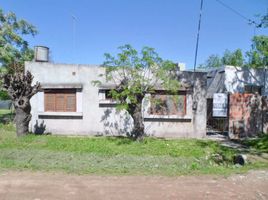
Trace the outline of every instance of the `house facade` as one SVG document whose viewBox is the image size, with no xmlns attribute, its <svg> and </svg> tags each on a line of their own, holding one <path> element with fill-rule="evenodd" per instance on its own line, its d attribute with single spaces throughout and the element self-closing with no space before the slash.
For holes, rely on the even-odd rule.
<svg viewBox="0 0 268 200">
<path fill-rule="evenodd" d="M 33 82 L 40 82 L 42 90 L 32 97 L 31 101 L 32 111 L 31 109 L 32 118 L 29 126 L 30 131 L 41 134 L 46 133 L 70 135 L 124 135 L 130 132 L 133 126 L 132 117 L 125 111 L 117 111 L 116 104 L 110 97 L 109 92 L 111 88 L 107 83 L 100 86 L 93 86 L 92 81 L 100 80 L 104 84 L 105 82 L 104 78 L 98 75 L 105 73 L 105 69 L 99 66 L 95 65 L 58 64 L 47 62 L 25 62 L 25 70 L 29 71 L 33 74 L 34 78 Z M 144 100 L 143 105 L 143 113 L 145 128 L 145 132 L 148 136 L 163 137 L 185 137 L 200 138 L 206 136 L 206 73 L 197 73 L 180 71 L 178 75 L 179 80 L 188 87 L 181 87 L 178 91 L 177 97 L 178 101 L 175 105 L 172 101 L 172 97 L 163 91 L 159 91 L 153 97 L 149 93 Z M 158 98 L 167 103 L 165 105 L 170 112 L 166 112 L 160 109 L 156 109 L 156 105 L 152 105 L 151 98 Z"/>
<path fill-rule="evenodd" d="M 228 137 L 235 138 L 254 136 L 262 132 L 268 132 L 267 104 L 268 84 L 267 78 L 268 74 L 266 68 L 256 69 L 246 67 L 224 66 L 223 67 L 214 69 L 208 72 L 207 77 L 207 116 L 208 120 L 207 123 L 209 128 L 216 130 L 228 132 Z M 215 103 L 215 96 L 221 95 L 226 97 L 226 115 L 224 116 L 214 115 Z"/>
</svg>

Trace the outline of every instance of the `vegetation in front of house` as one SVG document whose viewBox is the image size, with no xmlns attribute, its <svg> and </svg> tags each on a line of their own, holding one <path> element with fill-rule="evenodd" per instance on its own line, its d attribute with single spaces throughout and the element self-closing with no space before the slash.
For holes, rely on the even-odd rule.
<svg viewBox="0 0 268 200">
<path fill-rule="evenodd" d="M 168 175 L 205 174 L 228 174 L 236 172 L 244 172 L 250 169 L 264 168 L 268 168 L 268 163 L 261 161 L 250 163 L 242 167 L 235 166 L 232 162 L 233 157 L 238 151 L 220 145 L 214 141 L 191 139 L 177 139 L 173 140 L 150 138 L 146 138 L 142 141 L 134 141 L 128 138 L 122 137 L 74 137 L 43 135 L 28 135 L 24 137 L 17 138 L 15 134 L 15 129 L 12 124 L 0 125 L 0 169 L 17 169 L 21 170 L 24 169 L 48 171 L 61 171 L 69 173 L 84 174 L 91 173 L 103 175 Z"/>
<path fill-rule="evenodd" d="M 241 143 L 246 146 L 252 149 L 254 149 L 258 151 L 259 152 L 264 153 L 268 153 L 268 134 L 263 134 L 256 138 L 250 138 L 242 141 Z"/>
<path fill-rule="evenodd" d="M 37 34 L 37 30 L 33 25 L 22 19 L 18 19 L 15 14 L 16 13 L 11 12 L 5 13 L 0 7 L 0 40 L 1 46 L 4 46 L 6 48 L 0 48 L 0 63 L 1 69 L 0 92 L 0 99 L 8 99 L 7 94 L 11 100 L 15 109 L 16 116 L 15 121 L 17 129 L 17 136 L 25 135 L 28 131 L 28 126 L 31 119 L 31 111 L 30 100 L 33 95 L 37 93 L 40 87 L 39 83 L 32 85 L 33 77 L 29 71 L 25 73 L 24 68 L 24 62 L 32 60 L 34 56 L 34 51 L 30 48 L 29 43 L 25 40 L 25 36 L 34 36 Z"/>
<path fill-rule="evenodd" d="M 110 93 L 112 97 L 117 103 L 117 109 L 123 109 L 127 111 L 133 119 L 133 129 L 129 135 L 132 138 L 141 140 L 144 136 L 144 125 L 142 111 L 142 103 L 146 95 L 153 93 L 160 87 L 174 94 L 179 90 L 180 83 L 176 74 L 177 66 L 172 62 L 167 60 L 163 60 L 153 48 L 147 47 L 143 47 L 141 51 L 139 52 L 130 45 L 128 44 L 118 48 L 119 52 L 116 56 L 106 53 L 105 56 L 105 60 L 103 65 L 105 68 L 105 73 L 100 75 L 105 77 L 105 82 L 114 85 Z M 103 84 L 99 80 L 95 80 L 92 84 Z"/>
<path fill-rule="evenodd" d="M 7 90 L 10 97 L 14 106 L 15 110 L 16 117 L 15 118 L 16 130 L 17 136 L 22 136 L 27 134 L 30 120 L 31 120 L 31 108 L 30 101 L 31 97 L 37 93 L 40 89 L 41 88 L 40 83 L 32 84 L 33 78 L 32 74 L 28 71 L 25 73 L 19 73 L 15 72 L 14 74 L 6 74 L 4 77 L 3 88 Z"/>
</svg>

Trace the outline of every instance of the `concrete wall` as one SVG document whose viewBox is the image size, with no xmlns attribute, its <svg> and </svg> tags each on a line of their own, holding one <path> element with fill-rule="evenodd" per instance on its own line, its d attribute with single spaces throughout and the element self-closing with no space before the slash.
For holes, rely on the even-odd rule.
<svg viewBox="0 0 268 200">
<path fill-rule="evenodd" d="M 125 112 L 116 110 L 113 103 L 109 102 L 103 98 L 103 94 L 100 88 L 92 85 L 92 81 L 97 80 L 104 82 L 103 78 L 99 77 L 98 74 L 104 73 L 104 69 L 98 66 L 90 65 L 75 65 L 34 62 L 26 62 L 25 68 L 33 74 L 34 80 L 40 82 L 43 87 L 59 88 L 68 87 L 72 87 L 77 88 L 77 112 L 68 113 L 66 112 L 44 112 L 44 92 L 40 92 L 31 99 L 32 111 L 32 119 L 30 125 L 30 130 L 34 132 L 50 132 L 54 134 L 77 135 L 123 135 L 132 130 L 132 118 Z M 187 92 L 187 107 L 185 117 L 173 116 L 153 116 L 148 113 L 149 103 L 144 100 L 144 110 L 145 130 L 148 135 L 160 137 L 204 137 L 206 133 L 206 73 L 196 73 L 195 87 Z M 179 78 L 183 82 L 189 82 L 193 84 L 193 72 L 180 72 Z M 196 102 L 196 109 L 193 111 L 193 102 Z"/>
<path fill-rule="evenodd" d="M 225 66 L 225 86 L 227 91 L 231 93 L 243 93 L 244 91 L 244 86 L 247 85 L 252 85 L 263 86 L 262 93 L 262 95 L 268 96 L 268 74 L 266 69 L 255 69 L 243 67 L 227 66 Z"/>
</svg>

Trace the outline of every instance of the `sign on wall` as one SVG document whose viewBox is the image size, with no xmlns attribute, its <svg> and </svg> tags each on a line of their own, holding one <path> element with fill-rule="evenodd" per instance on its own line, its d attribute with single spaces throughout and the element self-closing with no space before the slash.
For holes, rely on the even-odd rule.
<svg viewBox="0 0 268 200">
<path fill-rule="evenodd" d="M 228 98 L 227 94 L 223 93 L 214 93 L 213 96 L 213 117 L 227 117 L 228 103 Z"/>
</svg>

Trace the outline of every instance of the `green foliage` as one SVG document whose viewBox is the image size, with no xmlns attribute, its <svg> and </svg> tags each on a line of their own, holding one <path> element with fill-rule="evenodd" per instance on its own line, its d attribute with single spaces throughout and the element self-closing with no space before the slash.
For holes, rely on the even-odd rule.
<svg viewBox="0 0 268 200">
<path fill-rule="evenodd" d="M 15 14 L 11 12 L 5 14 L 0 7 L 0 64 L 5 67 L 12 71 L 11 67 L 16 63 L 16 66 L 23 66 L 24 62 L 28 60 L 32 60 L 33 56 L 33 50 L 29 46 L 28 42 L 22 37 L 26 35 L 31 35 L 33 36 L 37 34 L 36 28 L 25 20 L 18 20 Z"/>
<path fill-rule="evenodd" d="M 253 138 L 247 139 L 241 142 L 249 148 L 253 148 L 256 149 L 261 152 L 268 153 L 268 135 L 266 134 L 265 134 L 261 135 L 261 136 L 257 138 Z"/>
<path fill-rule="evenodd" d="M 106 59 L 103 65 L 106 67 L 106 82 L 112 82 L 119 87 L 111 91 L 112 97 L 118 101 L 121 106 L 123 105 L 123 108 L 128 108 L 130 104 L 136 104 L 140 101 L 139 96 L 144 97 L 145 93 L 150 93 L 157 89 L 160 85 L 170 91 L 175 91 L 179 88 L 179 84 L 178 80 L 174 77 L 174 73 L 176 69 L 176 65 L 170 61 L 162 60 L 154 50 L 153 48 L 145 47 L 141 50 L 140 54 L 133 48 L 129 45 L 126 45 L 119 47 L 120 53 L 117 54 L 117 57 L 114 57 L 109 54 L 105 54 Z"/>
<path fill-rule="evenodd" d="M 222 61 L 220 56 L 213 54 L 208 57 L 208 58 L 205 62 L 205 63 L 200 65 L 199 68 L 205 68 L 203 69 L 214 68 L 221 67 L 222 65 Z"/>
<path fill-rule="evenodd" d="M 10 98 L 7 92 L 8 91 L 2 90 L 0 90 L 0 100 L 9 100 Z"/>
<path fill-rule="evenodd" d="M 249 66 L 255 68 L 261 68 L 265 66 L 268 66 L 268 36 L 262 35 L 258 36 L 254 36 L 252 40 L 252 46 L 251 50 L 246 53 L 248 60 L 247 66 Z"/>
<path fill-rule="evenodd" d="M 228 50 L 225 51 L 223 56 L 222 59 L 222 63 L 225 65 L 239 66 L 243 66 L 243 55 L 241 49 L 238 49 L 233 52 L 231 52 Z"/>
<path fill-rule="evenodd" d="M 268 36 L 264 35 L 260 35 L 258 36 L 254 36 L 252 40 L 251 50 L 246 52 L 246 54 L 247 60 L 244 59 L 241 49 L 238 49 L 233 52 L 227 50 L 226 49 L 222 58 L 216 55 L 211 55 L 207 60 L 205 63 L 200 65 L 200 68 L 205 68 L 205 69 L 214 67 L 218 67 L 222 65 L 242 66 L 246 66 L 252 68 L 262 68 L 266 66 L 268 66 Z"/>
<path fill-rule="evenodd" d="M 218 56 L 219 55 L 214 55 L 214 54 L 209 56 L 205 63 L 200 65 L 200 68 L 208 69 L 211 68 L 215 68 L 220 67 L 224 65 L 241 66 L 245 65 L 244 64 L 244 60 L 243 55 L 241 49 L 238 49 L 232 52 L 226 49 L 222 57 Z"/>
</svg>

